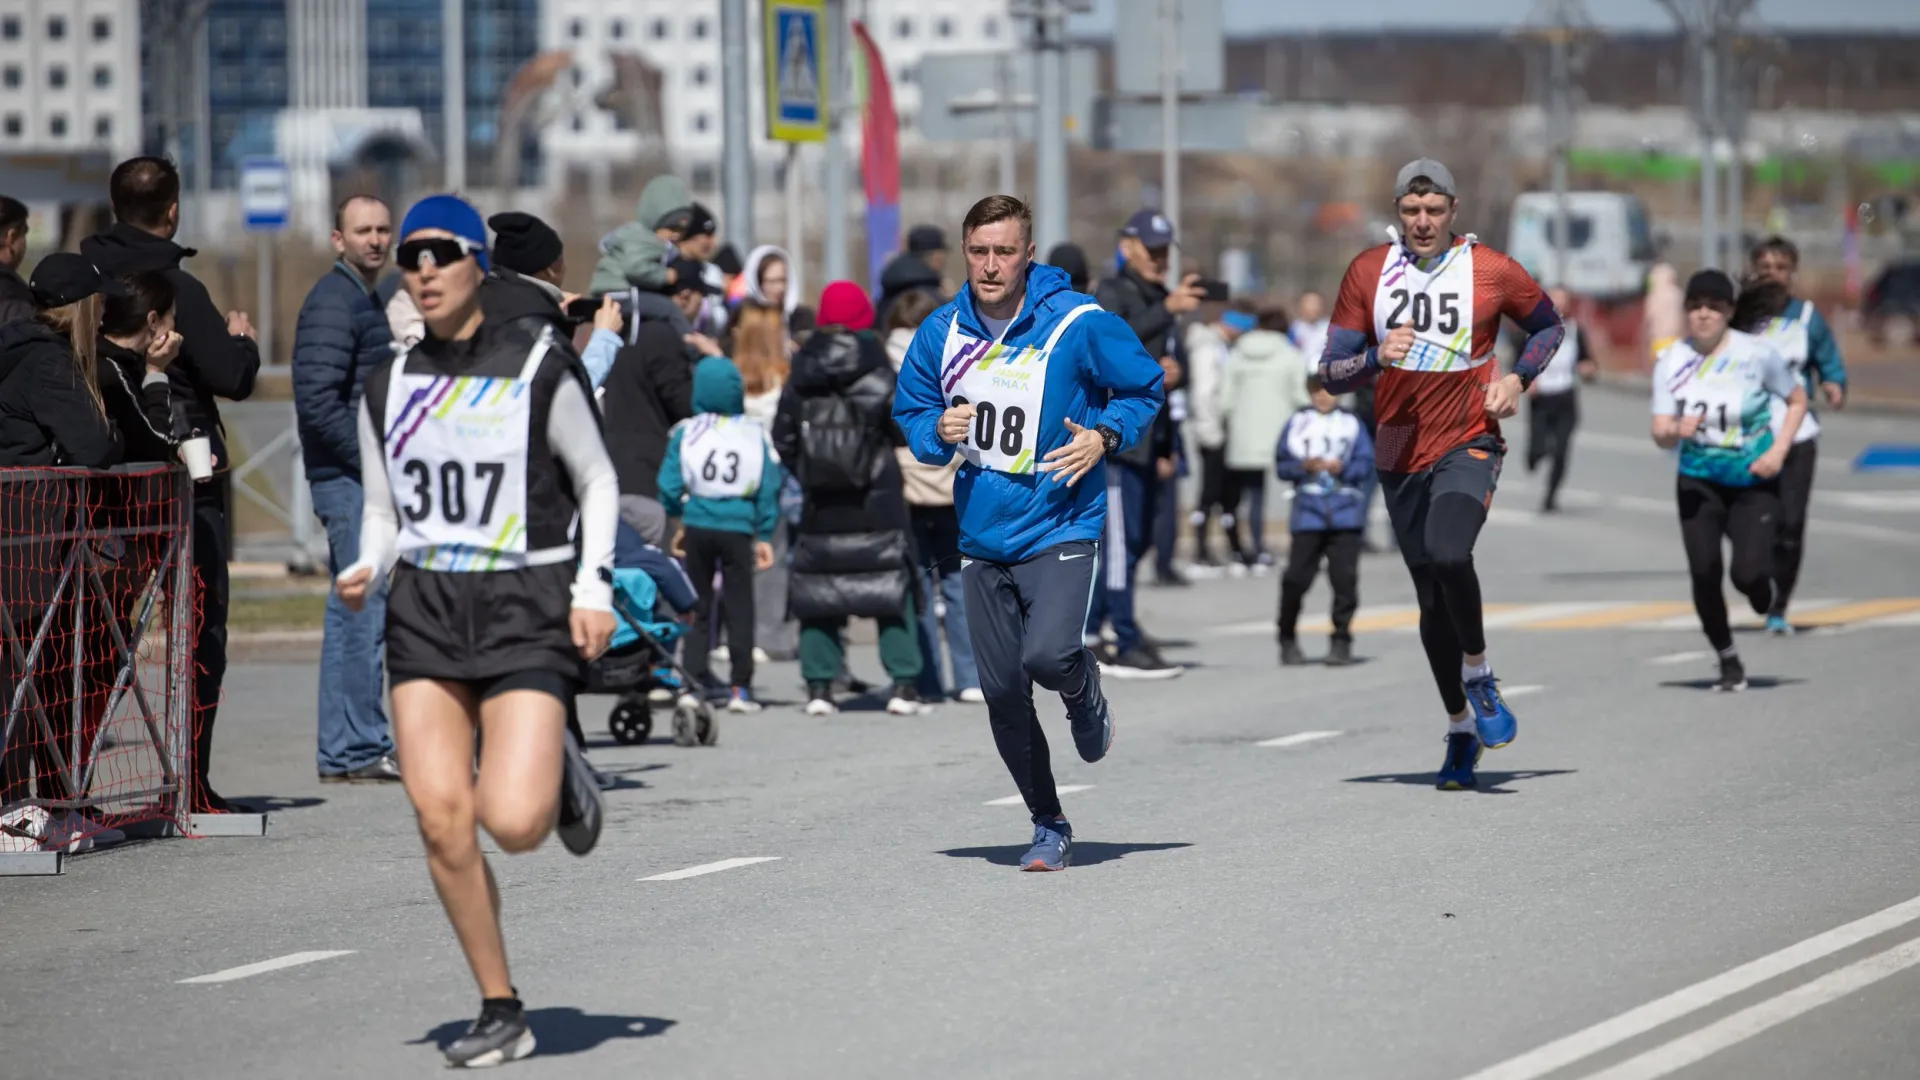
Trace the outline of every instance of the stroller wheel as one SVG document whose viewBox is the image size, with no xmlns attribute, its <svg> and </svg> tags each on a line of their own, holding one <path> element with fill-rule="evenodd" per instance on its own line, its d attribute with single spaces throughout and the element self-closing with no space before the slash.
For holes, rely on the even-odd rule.
<svg viewBox="0 0 1920 1080">
<path fill-rule="evenodd" d="M 698 745 L 700 740 L 701 713 L 705 710 L 705 706 L 691 695 L 683 695 L 676 704 L 673 717 L 674 744 L 681 747 L 692 747 Z"/>
<path fill-rule="evenodd" d="M 703 702 L 699 706 L 696 729 L 699 744 L 705 746 L 713 746 L 717 744 L 719 732 L 717 718 L 714 710 L 710 704 Z"/>
<path fill-rule="evenodd" d="M 651 736 L 653 723 L 650 713 L 644 700 L 636 701 L 623 698 L 610 712 L 608 722 L 610 732 L 618 743 L 625 745 L 634 745 L 646 742 Z"/>
</svg>

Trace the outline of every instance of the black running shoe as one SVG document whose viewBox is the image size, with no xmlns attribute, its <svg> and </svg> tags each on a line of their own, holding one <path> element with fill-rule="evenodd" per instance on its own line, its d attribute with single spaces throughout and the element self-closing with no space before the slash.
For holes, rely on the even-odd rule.
<svg viewBox="0 0 1920 1080">
<path fill-rule="evenodd" d="M 1351 640 L 1346 638 L 1333 638 L 1330 642 L 1329 651 L 1324 662 L 1328 666 L 1347 666 L 1354 663 Z"/>
<path fill-rule="evenodd" d="M 575 855 L 583 856 L 594 848 L 601 830 L 603 810 L 597 774 L 587 762 L 571 732 L 567 731 L 564 736 L 563 774 L 557 832 L 564 846 Z"/>
<path fill-rule="evenodd" d="M 1732 692 L 1743 691 L 1749 687 L 1743 664 L 1737 656 L 1725 656 L 1720 659 L 1720 676 L 1713 689 L 1719 692 Z"/>
<path fill-rule="evenodd" d="M 525 1021 L 523 1005 L 517 998 L 484 1000 L 480 1015 L 464 1034 L 443 1051 L 450 1068 L 484 1068 L 522 1059 L 533 1053 L 537 1041 Z"/>
<path fill-rule="evenodd" d="M 1295 640 L 1283 640 L 1280 645 L 1280 665 L 1285 666 L 1299 666 L 1307 664 L 1307 659 Z"/>
</svg>

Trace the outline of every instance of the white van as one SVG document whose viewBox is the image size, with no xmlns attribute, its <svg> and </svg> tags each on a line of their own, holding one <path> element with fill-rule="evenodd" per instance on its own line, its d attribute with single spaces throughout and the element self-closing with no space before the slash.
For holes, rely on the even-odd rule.
<svg viewBox="0 0 1920 1080">
<path fill-rule="evenodd" d="M 1557 200 L 1551 192 L 1529 192 L 1515 197 L 1506 251 L 1546 286 L 1562 285 L 1576 295 L 1604 301 L 1639 295 L 1657 252 L 1645 208 L 1638 196 L 1604 191 L 1574 191 L 1567 194 L 1568 244 L 1566 255 L 1566 281 L 1556 281 L 1556 261 L 1553 242 Z"/>
</svg>

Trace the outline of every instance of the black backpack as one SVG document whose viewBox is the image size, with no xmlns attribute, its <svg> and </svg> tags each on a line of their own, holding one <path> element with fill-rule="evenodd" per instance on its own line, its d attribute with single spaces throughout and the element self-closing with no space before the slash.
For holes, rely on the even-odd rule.
<svg viewBox="0 0 1920 1080">
<path fill-rule="evenodd" d="M 820 396 L 806 398 L 802 405 L 801 428 L 801 459 L 798 472 L 801 485 L 807 492 L 864 492 L 872 486 L 880 452 L 880 438 L 867 422 L 854 402 L 843 391 L 831 391 Z"/>
</svg>

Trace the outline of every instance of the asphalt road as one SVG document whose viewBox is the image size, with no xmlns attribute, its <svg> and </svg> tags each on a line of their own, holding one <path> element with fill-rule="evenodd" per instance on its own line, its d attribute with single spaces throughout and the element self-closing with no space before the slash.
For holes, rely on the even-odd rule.
<svg viewBox="0 0 1920 1080">
<path fill-rule="evenodd" d="M 620 775 L 600 849 L 579 861 L 553 844 L 530 856 L 497 860 L 517 985 L 530 1006 L 541 1051 L 515 1071 L 528 1077 L 1209 1077 L 1652 1078 L 1913 1077 L 1920 1041 L 1911 1019 L 1920 993 L 1920 837 L 1911 808 L 1920 767 L 1920 475 L 1854 475 L 1846 465 L 1864 443 L 1920 436 L 1913 419 L 1840 415 L 1827 426 L 1800 612 L 1813 631 L 1789 640 L 1740 635 L 1756 689 L 1728 697 L 1701 690 L 1713 672 L 1689 612 L 1668 460 L 1644 442 L 1644 403 L 1606 391 L 1589 393 L 1564 513 L 1545 519 L 1515 454 L 1479 550 L 1494 661 L 1522 721 L 1519 742 L 1484 759 L 1480 793 L 1436 793 L 1443 718 L 1412 629 L 1406 571 L 1390 553 L 1365 560 L 1359 667 L 1277 669 L 1272 634 L 1275 578 L 1144 592 L 1144 616 L 1191 672 L 1169 683 L 1112 684 L 1120 735 L 1107 762 L 1057 765 L 1080 843 L 1070 872 L 1036 876 L 1011 869 L 1029 828 L 990 742 L 983 709 L 953 704 L 909 721 L 866 710 L 813 720 L 788 707 L 726 721 L 718 748 L 596 747 L 595 761 Z M 147 842 L 75 858 L 59 879 L 0 879 L 0 1077 L 426 1077 L 476 1009 L 475 994 L 427 879 L 411 817 L 397 788 L 320 786 L 312 774 L 312 664 L 242 665 L 230 672 L 214 779 L 227 794 L 271 797 L 268 839 Z M 302 953 L 341 953 L 217 983 L 181 981 Z M 799 697 L 794 667 L 774 664 L 760 679 L 766 698 Z M 645 878 L 732 859 L 770 859 L 669 881 Z M 1047 706 L 1057 749 L 1071 760 L 1064 722 Z"/>
</svg>

